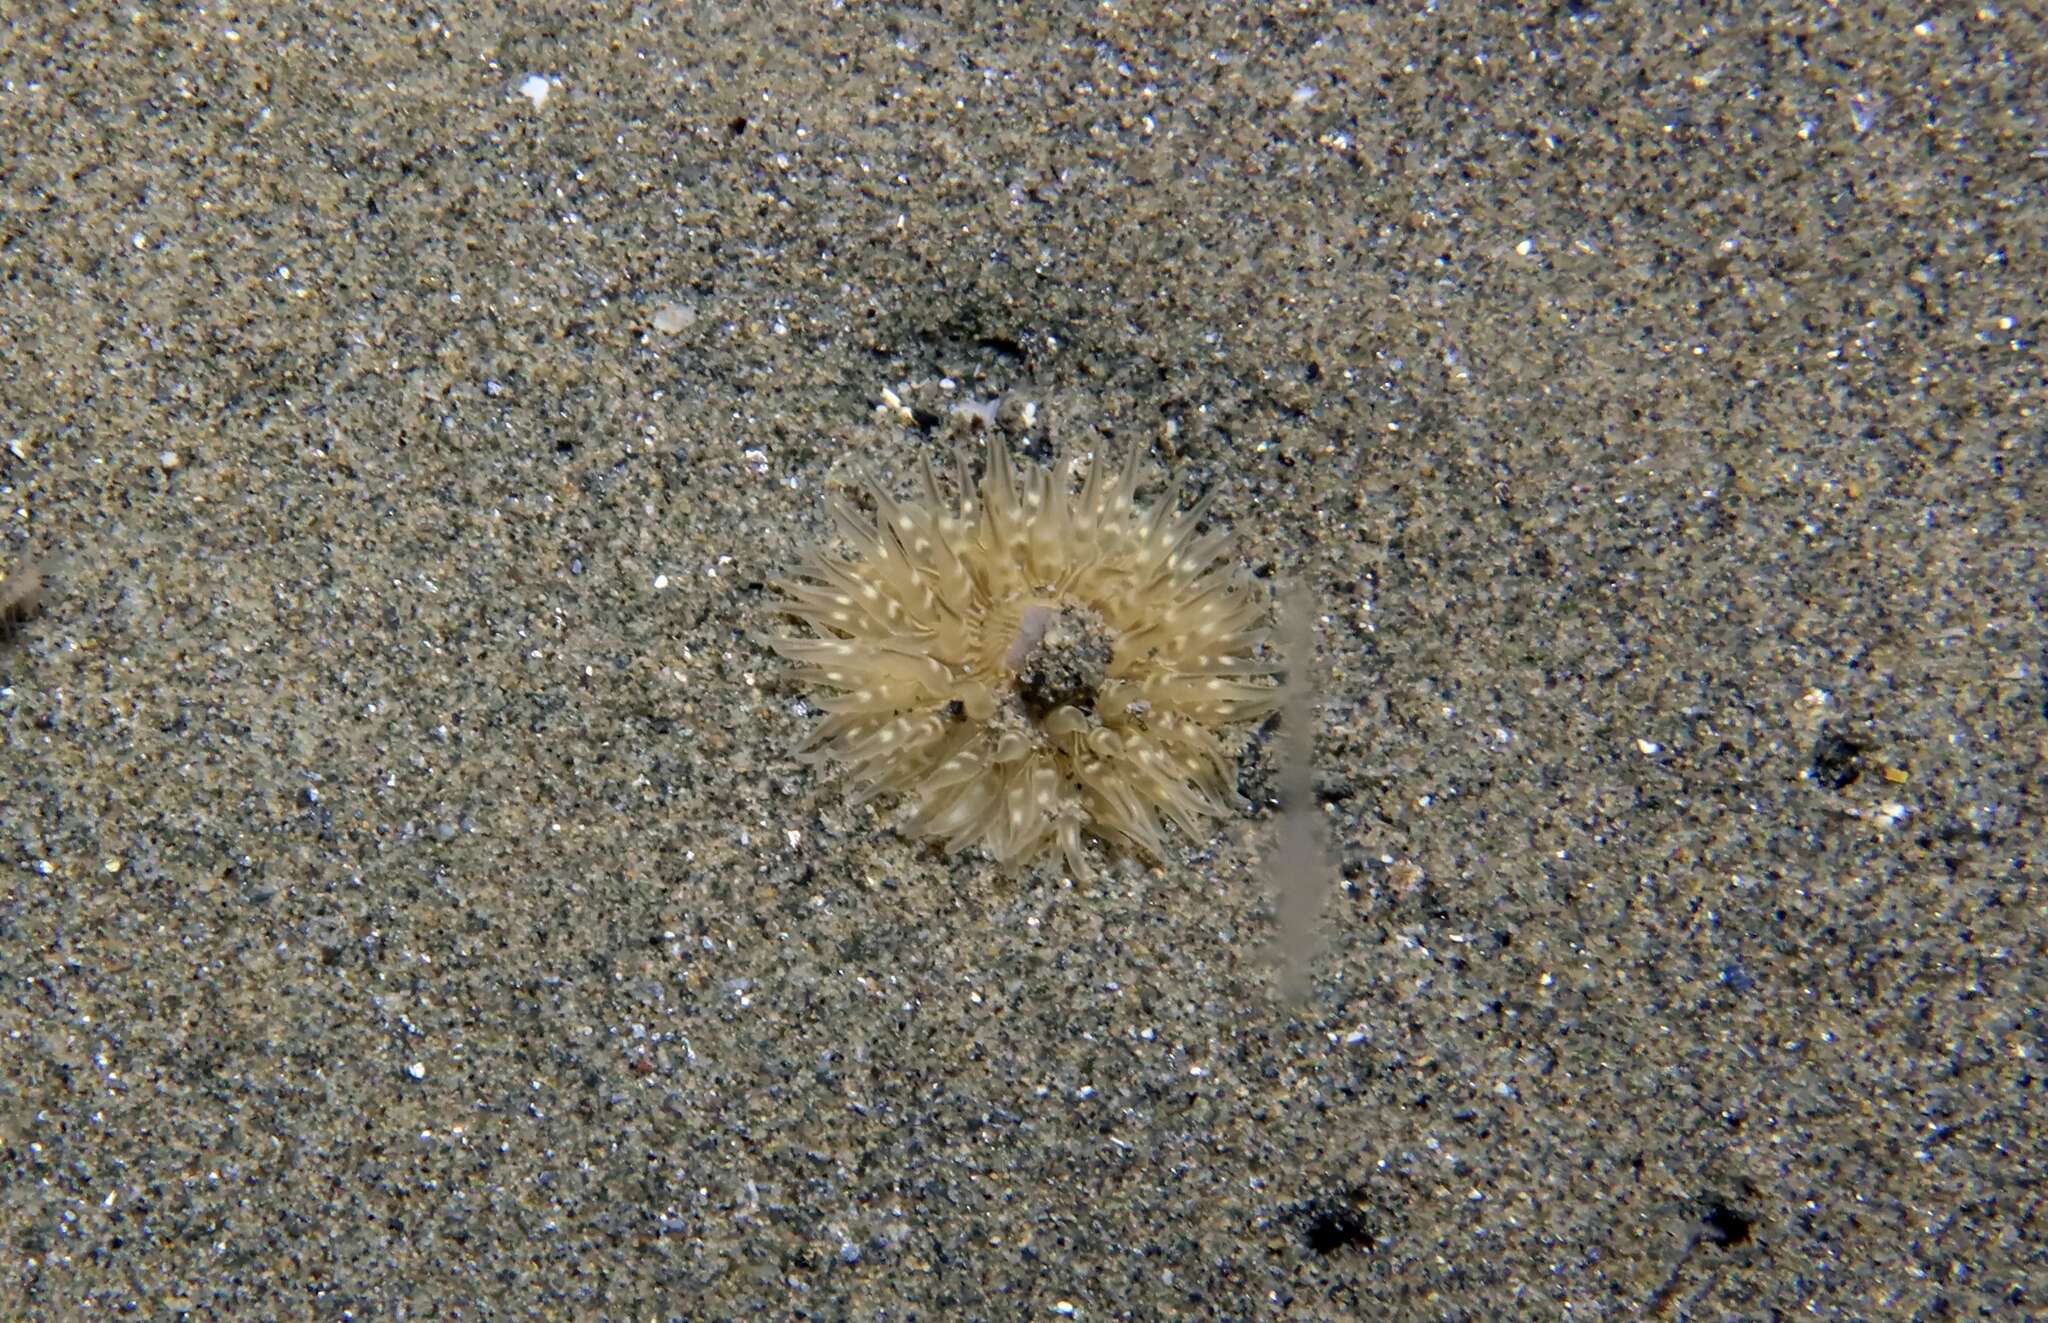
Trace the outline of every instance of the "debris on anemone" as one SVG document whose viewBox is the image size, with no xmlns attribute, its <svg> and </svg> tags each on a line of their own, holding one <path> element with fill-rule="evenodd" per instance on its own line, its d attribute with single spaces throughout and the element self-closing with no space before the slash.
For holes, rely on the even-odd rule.
<svg viewBox="0 0 2048 1323">
<path fill-rule="evenodd" d="M 1268 608 L 1230 554 L 1228 537 L 1202 528 L 1208 497 L 1178 511 L 1179 480 L 1149 505 L 1138 504 L 1138 451 L 1111 467 L 1098 459 L 1075 491 L 1062 465 L 1016 469 L 1004 440 L 991 431 L 983 476 L 974 483 L 965 449 L 955 447 L 950 490 L 923 461 L 919 493 L 907 503 L 867 484 L 871 516 L 839 496 L 827 497 L 830 518 L 846 550 L 813 553 L 781 587 L 780 611 L 810 624 L 816 637 L 777 637 L 772 646 L 799 666 L 797 680 L 824 693 L 808 757 L 844 766 L 857 803 L 885 794 L 903 798 L 901 831 L 940 842 L 949 853 L 978 846 L 1003 865 L 1024 865 L 1056 847 L 1073 876 L 1087 877 L 1084 836 L 1163 860 L 1165 823 L 1200 841 L 1206 822 L 1241 807 L 1226 730 L 1275 710 L 1281 664 L 1268 642 Z"/>
</svg>

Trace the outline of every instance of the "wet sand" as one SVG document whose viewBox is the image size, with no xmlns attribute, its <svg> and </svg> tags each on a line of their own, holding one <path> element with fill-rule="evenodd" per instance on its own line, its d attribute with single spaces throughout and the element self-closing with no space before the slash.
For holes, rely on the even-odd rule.
<svg viewBox="0 0 2048 1323">
<path fill-rule="evenodd" d="M 0 1305 L 7 1317 L 378 1318 L 2018 1317 L 2041 1309 L 2044 537 L 2040 27 L 2017 5 L 1983 18 L 1644 20 L 1591 5 L 1520 18 L 1371 10 L 1159 23 L 1117 6 L 794 9 L 746 17 L 651 6 L 411 26 L 325 11 L 21 20 L 1 39 L 0 570 L 47 566 L 41 603 L 0 642 Z M 1274 732 L 1254 736 L 1239 766 L 1256 811 L 1154 867 L 1119 863 L 1084 884 L 936 853 L 790 755 L 813 718 L 760 640 L 772 581 L 827 531 L 822 496 L 868 471 L 907 476 L 953 401 L 1037 406 L 1036 444 L 1137 443 L 1208 488 L 1256 574 L 1314 600 L 1317 789 L 1333 854 L 1321 944 L 1294 999 L 1271 971 Z"/>
</svg>

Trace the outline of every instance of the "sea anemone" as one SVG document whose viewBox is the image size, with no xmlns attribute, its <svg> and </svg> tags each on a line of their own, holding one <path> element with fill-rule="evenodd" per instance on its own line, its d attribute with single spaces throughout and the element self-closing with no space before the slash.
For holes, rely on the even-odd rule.
<svg viewBox="0 0 2048 1323">
<path fill-rule="evenodd" d="M 798 681 L 828 692 L 806 756 L 845 767 L 856 804 L 886 793 L 904 797 L 901 831 L 941 842 L 949 853 L 977 845 L 1005 866 L 1028 863 L 1056 845 L 1073 875 L 1086 877 L 1083 835 L 1163 860 L 1165 821 L 1199 840 L 1206 820 L 1242 807 L 1222 730 L 1274 710 L 1279 696 L 1263 598 L 1247 584 L 1221 533 L 1202 529 L 1209 496 L 1177 511 L 1179 480 L 1147 507 L 1137 503 L 1138 451 L 1130 450 L 1114 468 L 1097 461 L 1075 491 L 1062 464 L 1016 471 L 1004 440 L 992 431 L 982 478 L 972 482 L 966 450 L 955 446 L 950 498 L 925 458 L 917 498 L 900 502 L 872 482 L 863 489 L 872 516 L 835 494 L 826 501 L 831 521 L 849 553 L 817 552 L 781 587 L 780 611 L 809 623 L 817 636 L 774 638 L 772 646 L 798 665 Z"/>
</svg>

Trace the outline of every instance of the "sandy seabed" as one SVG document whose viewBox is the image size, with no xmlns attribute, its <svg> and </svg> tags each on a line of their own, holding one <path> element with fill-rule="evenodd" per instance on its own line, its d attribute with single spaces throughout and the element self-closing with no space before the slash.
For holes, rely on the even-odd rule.
<svg viewBox="0 0 2048 1323">
<path fill-rule="evenodd" d="M 7 1318 L 2020 1318 L 2043 1303 L 2044 677 L 2043 28 L 2026 7 L 1812 14 L 1810 5 L 1647 20 L 1625 6 L 1213 9 L 989 5 L 506 8 L 409 20 L 310 5 L 30 15 L 0 37 L 0 569 L 46 579 L 0 645 L 0 1309 Z M 1185 472 L 1262 582 L 1298 584 L 1314 603 L 1315 789 L 1330 850 L 1319 949 L 1295 998 L 1269 968 L 1276 732 L 1260 728 L 1237 759 L 1251 813 L 1155 865 L 1109 861 L 1085 882 L 933 851 L 790 755 L 816 717 L 761 641 L 771 582 L 828 533 L 822 497 L 872 474 L 906 483 L 958 406 L 1037 411 L 1026 444 L 1145 446 L 1147 493 Z"/>
</svg>

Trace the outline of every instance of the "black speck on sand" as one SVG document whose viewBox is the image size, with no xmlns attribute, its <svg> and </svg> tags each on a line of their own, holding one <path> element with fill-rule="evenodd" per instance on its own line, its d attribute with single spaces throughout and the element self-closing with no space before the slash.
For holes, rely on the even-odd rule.
<svg viewBox="0 0 2048 1323">
<path fill-rule="evenodd" d="M 1747 7 L 1647 21 L 1626 5 L 1200 11 L 1093 5 L 575 6 L 407 21 L 345 6 L 24 8 L 0 42 L 0 566 L 48 565 L 42 607 L 0 641 L 0 1316 L 25 1319 L 2018 1318 L 2043 1310 L 2044 525 L 2042 26 L 2030 7 Z M 809 723 L 761 642 L 764 584 L 826 530 L 820 499 L 864 470 L 901 478 L 934 435 L 875 415 L 885 386 L 937 413 L 952 398 L 1037 403 L 1037 437 L 1132 440 L 1211 487 L 1251 566 L 1314 595 L 1319 779 L 1332 848 L 1323 944 L 1298 1001 L 1274 993 L 1265 808 L 1156 866 L 1011 875 L 907 841 L 788 753 Z M 1248 790 L 1272 783 L 1270 731 L 1241 760 Z"/>
</svg>

